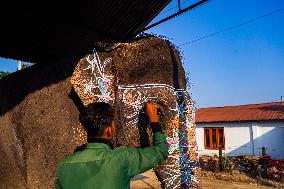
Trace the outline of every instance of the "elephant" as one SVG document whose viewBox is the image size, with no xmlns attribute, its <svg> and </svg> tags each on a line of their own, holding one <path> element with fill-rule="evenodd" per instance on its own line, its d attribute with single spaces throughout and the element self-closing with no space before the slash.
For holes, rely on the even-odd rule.
<svg viewBox="0 0 284 189">
<path fill-rule="evenodd" d="M 86 134 L 78 118 L 80 113 L 90 103 L 101 101 L 109 103 L 113 106 L 115 111 L 116 135 L 112 142 L 113 146 L 144 147 L 152 144 L 151 132 L 147 126 L 148 122 L 144 109 L 145 101 L 152 100 L 158 105 L 159 118 L 163 131 L 166 135 L 169 146 L 169 157 L 159 165 L 154 168 L 157 177 L 161 183 L 162 188 L 200 188 L 197 146 L 195 138 L 194 105 L 186 89 L 185 73 L 178 52 L 172 44 L 167 41 L 155 36 L 145 36 L 137 38 L 130 42 L 118 43 L 96 43 L 93 50 L 79 60 L 70 59 L 55 61 L 49 64 L 38 64 L 12 74 L 0 80 L 0 153 L 0 179 L 1 177 L 0 188 L 53 188 L 56 170 L 59 161 L 79 147 L 86 143 Z"/>
</svg>

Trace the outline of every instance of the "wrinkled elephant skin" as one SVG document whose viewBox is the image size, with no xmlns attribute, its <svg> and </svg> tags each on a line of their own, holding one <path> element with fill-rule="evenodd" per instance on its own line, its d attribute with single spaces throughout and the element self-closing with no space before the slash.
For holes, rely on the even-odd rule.
<svg viewBox="0 0 284 189">
<path fill-rule="evenodd" d="M 163 130 L 166 135 L 169 145 L 169 157 L 162 164 L 155 167 L 155 172 L 164 188 L 200 188 L 199 179 L 198 160 L 195 136 L 194 109 L 192 101 L 186 90 L 185 75 L 178 53 L 169 43 L 156 37 L 145 37 L 129 43 L 120 43 L 97 46 L 92 53 L 88 54 L 80 60 L 67 60 L 47 65 L 36 65 L 10 75 L 0 81 L 0 175 L 0 188 L 53 188 L 56 170 L 58 163 L 66 155 L 73 152 L 76 147 L 86 143 L 86 134 L 78 120 L 79 112 L 90 103 L 98 101 L 104 101 L 110 103 L 115 107 L 117 132 L 113 142 L 115 146 L 143 147 L 151 145 L 151 133 L 147 127 L 148 121 L 145 115 L 144 108 L 146 100 L 152 100 L 156 102 L 159 108 L 159 117 Z"/>
</svg>

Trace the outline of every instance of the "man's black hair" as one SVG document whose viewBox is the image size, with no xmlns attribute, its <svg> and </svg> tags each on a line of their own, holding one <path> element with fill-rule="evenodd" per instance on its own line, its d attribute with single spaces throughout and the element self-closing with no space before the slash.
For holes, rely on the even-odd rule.
<svg viewBox="0 0 284 189">
<path fill-rule="evenodd" d="M 106 127 L 111 126 L 112 121 L 114 118 L 114 112 L 112 107 L 110 104 L 103 102 L 95 102 L 97 103 L 92 103 L 81 113 L 79 118 L 81 123 L 84 127 L 87 133 L 88 137 L 88 138 L 101 137 Z"/>
</svg>

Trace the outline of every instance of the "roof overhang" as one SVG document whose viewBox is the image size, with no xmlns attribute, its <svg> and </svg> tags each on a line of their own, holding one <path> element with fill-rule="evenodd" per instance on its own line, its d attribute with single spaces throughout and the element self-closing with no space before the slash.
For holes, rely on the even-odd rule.
<svg viewBox="0 0 284 189">
<path fill-rule="evenodd" d="M 142 29 L 154 19 L 157 15 L 171 0 L 141 0 L 137 1 L 133 0 L 84 0 L 70 1 L 66 0 L 54 1 L 49 0 L 35 1 L 18 1 L 12 0 L 6 2 L 1 5 L 1 33 L 0 56 L 3 57 L 39 63 L 64 58 L 77 58 L 83 56 L 97 41 L 110 42 L 127 41 L 139 34 Z"/>
</svg>

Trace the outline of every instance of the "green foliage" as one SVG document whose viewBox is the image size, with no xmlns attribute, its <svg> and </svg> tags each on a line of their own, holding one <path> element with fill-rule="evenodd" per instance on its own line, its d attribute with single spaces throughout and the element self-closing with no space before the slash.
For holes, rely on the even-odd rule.
<svg viewBox="0 0 284 189">
<path fill-rule="evenodd" d="M 10 74 L 10 72 L 6 72 L 0 71 L 0 79 L 1 79 L 5 76 L 9 74 Z"/>
<path fill-rule="evenodd" d="M 231 172 L 233 169 L 233 161 L 229 158 L 221 154 L 221 156 L 214 155 L 213 157 L 211 156 L 207 156 L 205 155 L 200 157 L 200 165 L 202 169 L 203 170 L 215 172 Z"/>
<path fill-rule="evenodd" d="M 220 171 L 231 172 L 232 170 L 233 162 L 231 160 L 224 156 L 220 156 L 222 157 L 219 157 L 219 169 Z"/>
</svg>

